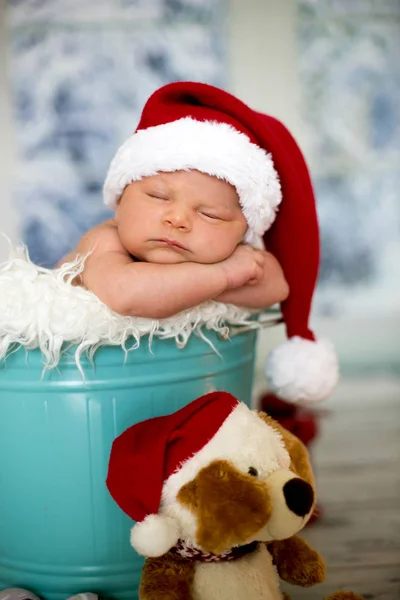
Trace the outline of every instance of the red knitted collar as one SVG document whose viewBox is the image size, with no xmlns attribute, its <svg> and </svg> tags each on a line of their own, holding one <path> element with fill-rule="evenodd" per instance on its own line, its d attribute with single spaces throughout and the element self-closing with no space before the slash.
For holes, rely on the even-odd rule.
<svg viewBox="0 0 400 600">
<path fill-rule="evenodd" d="M 236 560 L 241 558 L 244 556 L 257 550 L 259 543 L 257 542 L 252 542 L 242 546 L 234 547 L 223 553 L 218 555 L 206 552 L 194 547 L 186 545 L 186 543 L 182 540 L 178 540 L 178 543 L 170 551 L 174 554 L 186 560 L 204 562 L 222 562 Z"/>
</svg>

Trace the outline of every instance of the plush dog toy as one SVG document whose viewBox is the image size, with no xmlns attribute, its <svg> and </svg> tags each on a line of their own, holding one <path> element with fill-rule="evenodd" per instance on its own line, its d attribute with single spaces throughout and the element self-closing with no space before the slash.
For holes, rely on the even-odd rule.
<svg viewBox="0 0 400 600">
<path fill-rule="evenodd" d="M 227 392 L 214 392 L 196 400 L 172 415 L 150 419 L 130 427 L 115 440 L 111 452 L 107 481 L 108 489 L 116 502 L 136 523 L 131 531 L 131 544 L 141 554 L 147 557 L 142 574 L 139 596 L 140 600 L 282 600 L 287 597 L 279 589 L 279 576 L 285 581 L 302 586 L 312 586 L 325 578 L 325 565 L 320 555 L 296 535 L 307 523 L 315 503 L 315 486 L 307 451 L 303 444 L 264 413 L 252 411 Z M 336 592 L 329 600 L 355 600 L 359 597 L 350 592 Z"/>
</svg>

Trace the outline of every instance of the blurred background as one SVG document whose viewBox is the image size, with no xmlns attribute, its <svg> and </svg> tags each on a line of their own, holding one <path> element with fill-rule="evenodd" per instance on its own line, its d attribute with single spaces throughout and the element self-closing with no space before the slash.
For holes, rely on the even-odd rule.
<svg viewBox="0 0 400 600">
<path fill-rule="evenodd" d="M 400 0 L 0 0 L 0 230 L 14 242 L 25 241 L 35 262 L 50 267 L 75 244 L 83 232 L 109 215 L 102 204 L 101 189 L 109 163 L 119 145 L 134 131 L 142 107 L 149 94 L 166 82 L 186 79 L 202 81 L 225 88 L 256 109 L 278 117 L 290 128 L 306 155 L 316 190 L 322 238 L 322 261 L 312 320 L 313 330 L 334 340 L 343 376 L 337 391 L 319 414 L 299 416 L 305 422 L 311 418 L 315 445 L 313 454 L 320 485 L 323 514 L 319 529 L 310 528 L 309 538 L 323 551 L 331 568 L 326 592 L 348 585 L 369 599 L 392 600 L 400 598 L 400 471 L 400 79 Z M 256 393 L 264 392 L 263 362 L 268 349 L 285 338 L 283 330 L 277 326 L 260 334 L 256 372 Z M 308 600 L 322 597 L 322 590 L 293 595 Z M 0 261 L 8 256 L 8 245 L 0 236 Z"/>
<path fill-rule="evenodd" d="M 308 160 L 317 194 L 322 236 L 322 263 L 313 314 L 317 331 L 334 339 L 344 371 L 399 371 L 400 363 L 400 168 L 400 4 L 397 0 L 239 0 L 10 0 L 0 2 L 0 230 L 14 241 L 24 240 L 34 262 L 50 267 L 77 242 L 83 232 L 110 214 L 102 205 L 101 190 L 107 167 L 118 146 L 134 131 L 142 106 L 149 95 L 159 86 L 172 80 L 191 79 L 215 84 L 231 91 L 253 107 L 282 119 L 298 140 Z M 259 342 L 274 345 L 284 333 L 278 328 L 261 337 Z M 0 259 L 7 257 L 7 243 L 0 239 Z"/>
</svg>

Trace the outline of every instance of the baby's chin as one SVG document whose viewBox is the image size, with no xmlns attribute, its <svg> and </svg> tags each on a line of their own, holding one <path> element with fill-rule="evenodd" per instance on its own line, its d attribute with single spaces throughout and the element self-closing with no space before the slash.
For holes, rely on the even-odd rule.
<svg viewBox="0 0 400 600">
<path fill-rule="evenodd" d="M 189 262 L 198 262 L 196 261 L 191 261 L 187 258 L 179 256 L 175 257 L 162 256 L 160 257 L 152 257 L 152 258 L 145 261 L 145 262 L 161 264 L 169 265 L 170 264 L 179 264 Z"/>
</svg>

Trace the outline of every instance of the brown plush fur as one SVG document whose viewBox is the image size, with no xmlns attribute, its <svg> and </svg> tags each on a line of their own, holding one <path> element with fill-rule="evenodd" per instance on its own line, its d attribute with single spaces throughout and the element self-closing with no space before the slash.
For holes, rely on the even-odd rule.
<svg viewBox="0 0 400 600">
<path fill-rule="evenodd" d="M 271 508 L 267 485 L 251 476 L 242 474 L 227 461 L 219 460 L 211 463 L 200 471 L 195 479 L 182 487 L 177 497 L 181 503 L 196 515 L 198 525 L 196 537 L 198 545 L 208 552 L 219 554 L 229 549 L 233 546 L 242 544 L 258 531 L 268 522 L 271 512 Z"/>
<path fill-rule="evenodd" d="M 307 587 L 320 583 L 325 579 L 326 568 L 324 561 L 318 552 L 311 548 L 309 544 L 297 536 L 294 536 L 286 540 L 276 541 L 266 544 L 281 579 L 291 584 Z"/>
<path fill-rule="evenodd" d="M 147 558 L 143 570 L 139 593 L 140 600 L 189 600 L 192 598 L 191 587 L 193 581 L 195 569 L 195 561 L 184 561 L 170 552 L 163 556 L 156 558 Z"/>
<path fill-rule="evenodd" d="M 365 599 L 361 596 L 357 595 L 350 591 L 339 591 L 335 593 L 324 598 L 324 600 L 363 600 Z M 291 600 L 290 596 L 287 593 L 283 593 L 283 600 Z"/>
</svg>

